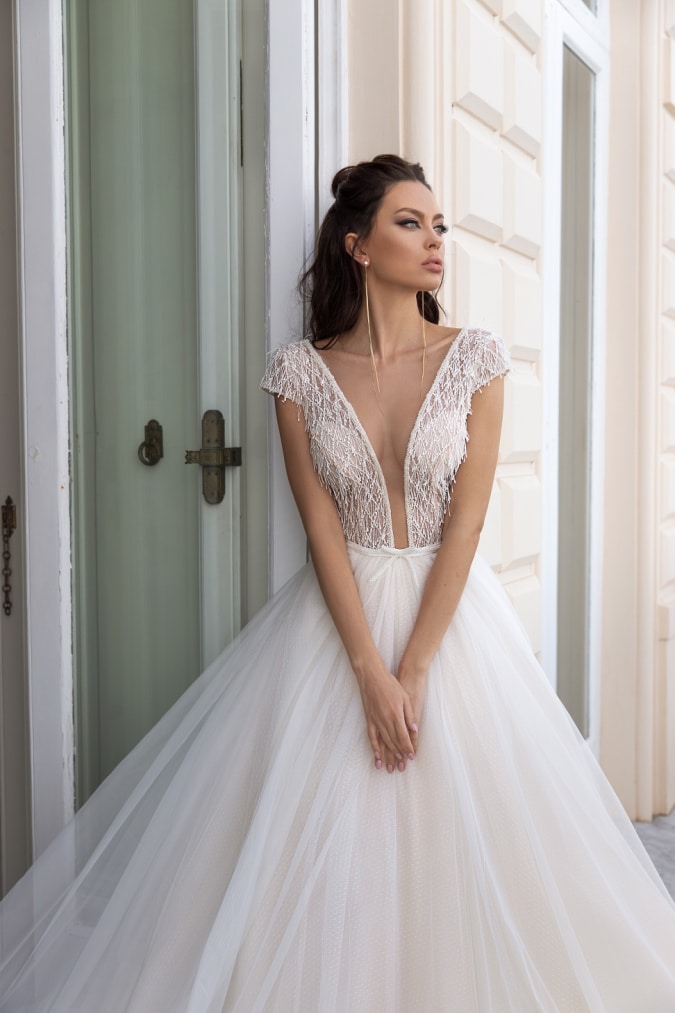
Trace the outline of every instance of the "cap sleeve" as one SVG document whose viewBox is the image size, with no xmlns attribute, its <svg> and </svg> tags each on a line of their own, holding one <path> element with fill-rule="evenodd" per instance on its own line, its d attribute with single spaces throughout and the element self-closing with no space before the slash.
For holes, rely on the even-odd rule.
<svg viewBox="0 0 675 1013">
<path fill-rule="evenodd" d="M 493 333 L 485 331 L 477 331 L 476 335 L 474 365 L 472 381 L 472 393 L 487 385 L 495 378 L 506 374 L 510 369 L 511 364 L 509 355 L 501 337 Z"/>
<path fill-rule="evenodd" d="M 268 354 L 267 366 L 259 387 L 267 392 L 280 397 L 284 400 L 290 400 L 304 409 L 305 403 L 305 393 L 307 389 L 307 355 L 303 353 L 302 343 L 296 342 L 279 347 Z"/>
</svg>

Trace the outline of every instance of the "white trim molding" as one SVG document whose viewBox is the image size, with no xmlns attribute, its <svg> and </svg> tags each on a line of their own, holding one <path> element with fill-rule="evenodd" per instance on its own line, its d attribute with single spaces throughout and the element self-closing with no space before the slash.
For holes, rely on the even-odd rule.
<svg viewBox="0 0 675 1013">
<path fill-rule="evenodd" d="M 266 221 L 268 245 L 266 270 L 267 342 L 268 350 L 304 333 L 302 308 L 295 292 L 299 273 L 313 251 L 317 222 L 330 202 L 329 184 L 334 173 L 346 160 L 347 139 L 346 36 L 346 6 L 343 0 L 319 0 L 317 11 L 313 0 L 290 0 L 285 4 L 267 3 L 268 70 L 267 91 L 268 105 L 266 167 L 267 214 Z M 270 592 L 276 591 L 306 560 L 306 539 L 288 485 L 272 407 L 270 404 L 269 435 L 270 459 Z"/>
<path fill-rule="evenodd" d="M 38 855 L 73 814 L 74 794 L 73 686 L 71 629 L 70 514 L 66 268 L 66 238 L 62 0 L 16 0 L 17 103 L 18 107 L 18 182 L 24 424 L 26 547 L 27 630 L 34 855 Z"/>
<path fill-rule="evenodd" d="M 559 407 L 558 374 L 560 327 L 561 222 L 560 217 L 562 130 L 562 82 L 563 46 L 568 46 L 594 73 L 593 262 L 593 313 L 592 380 L 590 526 L 589 623 L 589 743 L 597 754 L 600 742 L 603 513 L 604 500 L 606 305 L 604 294 L 607 251 L 607 199 L 605 183 L 609 164 L 609 35 L 606 17 L 595 18 L 579 0 L 548 0 L 545 38 L 546 108 L 544 150 L 545 224 L 544 246 L 545 272 L 545 343 L 542 368 L 544 452 L 542 462 L 543 507 L 546 520 L 541 563 L 543 598 L 542 664 L 552 683 L 556 683 L 558 508 L 558 443 Z"/>
<path fill-rule="evenodd" d="M 266 343 L 269 350 L 303 334 L 302 308 L 294 296 L 299 272 L 313 244 L 315 221 L 315 100 L 314 77 L 315 53 L 313 0 L 290 0 L 284 5 L 268 2 L 266 12 L 267 58 L 266 187 L 266 232 L 267 236 L 266 289 Z M 270 398 L 268 443 L 270 460 L 269 511 L 269 591 L 276 592 L 306 560 L 306 539 L 287 483 L 281 448 L 274 420 L 273 404 Z"/>
<path fill-rule="evenodd" d="M 640 238 L 639 277 L 640 294 L 639 315 L 640 323 L 639 394 L 638 513 L 639 564 L 638 573 L 638 656 L 642 677 L 636 681 L 636 818 L 650 820 L 654 811 L 654 674 L 656 667 L 657 592 L 656 541 L 658 451 L 657 412 L 654 396 L 658 388 L 659 277 L 658 236 L 659 195 L 654 182 L 654 167 L 659 166 L 659 61 L 653 59 L 654 39 L 659 37 L 660 3 L 641 4 L 642 21 L 642 54 L 640 76 Z"/>
<path fill-rule="evenodd" d="M 317 222 L 321 221 L 332 200 L 330 184 L 335 172 L 347 163 L 348 99 L 348 81 L 346 70 L 348 64 L 346 10 L 346 0 L 317 0 L 317 64 L 316 68 L 317 92 Z"/>
</svg>

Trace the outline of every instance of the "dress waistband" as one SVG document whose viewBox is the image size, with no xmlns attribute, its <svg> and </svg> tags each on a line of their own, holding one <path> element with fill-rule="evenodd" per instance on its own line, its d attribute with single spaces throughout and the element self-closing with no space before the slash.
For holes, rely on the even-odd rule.
<svg viewBox="0 0 675 1013">
<path fill-rule="evenodd" d="M 421 556 L 436 553 L 440 547 L 440 543 L 426 546 L 409 546 L 400 548 L 385 546 L 378 548 L 371 548 L 359 545 L 351 541 L 347 541 L 347 547 L 349 551 L 368 556 L 402 557 Z"/>
</svg>

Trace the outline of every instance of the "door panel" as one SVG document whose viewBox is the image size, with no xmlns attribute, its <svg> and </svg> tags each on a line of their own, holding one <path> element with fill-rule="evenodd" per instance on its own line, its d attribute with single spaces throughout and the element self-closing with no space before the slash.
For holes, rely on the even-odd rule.
<svg viewBox="0 0 675 1013">
<path fill-rule="evenodd" d="M 203 504 L 199 468 L 184 464 L 185 450 L 200 447 L 202 411 L 218 407 L 226 417 L 226 437 L 238 440 L 238 221 L 233 211 L 239 178 L 237 122 L 231 108 L 239 109 L 236 9 L 224 0 L 70 0 L 67 26 L 72 381 L 74 409 L 75 561 L 78 787 L 80 802 L 149 729 L 236 631 L 240 623 L 239 476 L 228 471 L 225 501 L 217 507 Z M 150 418 L 163 426 L 164 457 L 152 468 L 140 462 L 138 449 Z"/>
</svg>

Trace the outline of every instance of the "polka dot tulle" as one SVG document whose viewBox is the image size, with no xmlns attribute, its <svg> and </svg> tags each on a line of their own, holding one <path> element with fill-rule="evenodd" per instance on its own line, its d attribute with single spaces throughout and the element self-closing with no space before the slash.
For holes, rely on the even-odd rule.
<svg viewBox="0 0 675 1013">
<path fill-rule="evenodd" d="M 417 755 L 403 774 L 375 770 L 358 688 L 310 563 L 291 579 L 120 765 L 0 906 L 0 1012 L 7 1013 L 438 1013 L 671 1013 L 675 1008 L 675 908 L 603 774 L 539 667 L 509 601 L 487 563 L 476 557 L 458 608 L 429 670 Z M 313 350 L 301 342 L 273 355 L 264 385 L 299 404 L 309 431 L 314 462 L 343 517 L 349 557 L 369 627 L 386 666 L 395 673 L 418 611 L 455 472 L 463 457 L 471 393 L 508 367 L 500 341 L 483 332 L 465 331 L 450 350 L 423 406 L 409 449 L 409 548 L 394 548 L 384 489 L 352 412 Z"/>
</svg>

